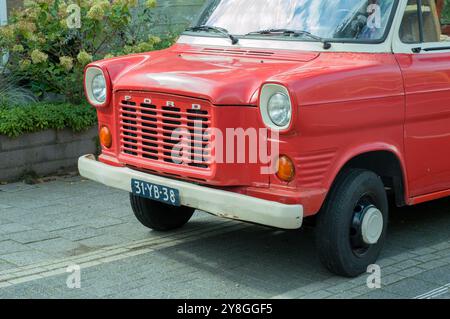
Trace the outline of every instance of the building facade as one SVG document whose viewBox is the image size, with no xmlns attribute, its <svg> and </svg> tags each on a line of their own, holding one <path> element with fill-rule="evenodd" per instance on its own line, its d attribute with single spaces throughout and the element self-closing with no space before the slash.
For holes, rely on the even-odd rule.
<svg viewBox="0 0 450 319">
<path fill-rule="evenodd" d="M 205 2 L 205 0 L 158 0 L 157 8 L 153 11 L 154 21 L 154 27 L 155 29 L 153 33 L 165 33 L 165 31 L 179 32 L 189 24 L 194 19 Z M 23 4 L 23 0 L 0 0 L 0 19 L 1 23 L 5 24 L 9 13 L 14 9 L 18 8 Z"/>
<path fill-rule="evenodd" d="M 5 0 L 0 0 L 0 26 L 6 24 L 7 20 L 7 1 Z"/>
</svg>

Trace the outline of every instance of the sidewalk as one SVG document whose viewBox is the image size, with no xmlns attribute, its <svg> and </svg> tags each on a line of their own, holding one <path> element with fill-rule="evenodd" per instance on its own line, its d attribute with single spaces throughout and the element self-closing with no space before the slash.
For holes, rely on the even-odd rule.
<svg viewBox="0 0 450 319">
<path fill-rule="evenodd" d="M 450 298 L 450 200 L 446 199 L 438 202 L 392 211 L 388 244 L 380 261 L 382 272 L 382 289 L 370 290 L 366 284 L 368 274 L 352 280 L 332 276 L 320 264 L 315 254 L 313 230 L 308 228 L 298 231 L 280 231 L 221 219 L 199 212 L 188 225 L 180 231 L 163 234 L 149 231 L 136 221 L 129 206 L 128 195 L 79 178 L 79 177 L 57 179 L 50 182 L 31 186 L 20 183 L 0 186 L 0 298 L 275 298 Z M 71 265 L 81 265 L 81 289 L 69 289 L 66 284 L 67 277 L 66 268 Z"/>
</svg>

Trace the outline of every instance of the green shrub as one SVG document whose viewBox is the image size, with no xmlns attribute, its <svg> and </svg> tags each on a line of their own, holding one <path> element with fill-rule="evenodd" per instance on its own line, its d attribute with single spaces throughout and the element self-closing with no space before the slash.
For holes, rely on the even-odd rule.
<svg viewBox="0 0 450 319">
<path fill-rule="evenodd" d="M 0 46 L 4 52 L 9 52 L 9 58 L 6 68 L 20 77 L 27 79 L 32 90 L 39 96 L 47 92 L 65 95 L 68 101 L 79 103 L 83 98 L 82 76 L 84 67 L 92 61 L 125 54 L 145 52 L 160 48 L 170 43 L 148 33 L 149 26 L 151 19 L 151 11 L 156 5 L 156 0 L 149 0 L 142 4 L 137 0 L 27 0 L 23 8 L 12 14 L 9 25 L 0 28 Z M 72 11 L 74 3 L 80 10 L 81 24 L 80 28 L 72 28 L 77 22 L 73 18 L 77 11 Z"/>
<path fill-rule="evenodd" d="M 8 107 L 0 105 L 0 135 L 5 135 L 9 137 L 16 137 L 25 133 L 29 133 L 49 129 L 54 129 L 61 130 L 65 128 L 69 128 L 76 132 L 83 131 L 92 127 L 97 123 L 96 110 L 87 104 L 75 105 L 67 103 L 60 104 L 36 103 L 23 106 Z"/>
<path fill-rule="evenodd" d="M 450 24 L 450 0 L 445 0 L 444 9 L 443 7 L 442 22 L 445 24 Z"/>
<path fill-rule="evenodd" d="M 0 74 L 0 105 L 5 105 L 9 106 L 22 105 L 30 103 L 35 103 L 37 100 L 33 93 L 29 90 L 19 85 L 21 79 L 19 79 L 12 75 L 4 75 Z"/>
</svg>

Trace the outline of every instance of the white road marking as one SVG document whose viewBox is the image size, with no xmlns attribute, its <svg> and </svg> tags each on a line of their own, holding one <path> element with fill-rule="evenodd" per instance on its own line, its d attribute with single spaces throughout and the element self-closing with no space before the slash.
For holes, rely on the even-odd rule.
<svg viewBox="0 0 450 319">
<path fill-rule="evenodd" d="M 225 221 L 213 226 L 192 229 L 158 237 L 135 241 L 124 244 L 112 246 L 89 253 L 72 257 L 59 259 L 7 270 L 0 273 L 0 288 L 3 288 L 23 283 L 66 273 L 66 268 L 71 265 L 77 264 L 83 269 L 127 258 L 145 254 L 149 252 L 155 251 L 200 239 L 244 229 L 251 226 L 244 224 L 231 221 Z"/>
<path fill-rule="evenodd" d="M 445 285 L 430 291 L 421 295 L 415 297 L 412 299 L 432 299 L 438 297 L 447 293 L 448 292 L 449 292 L 450 287 L 450 283 L 446 285 Z"/>
</svg>

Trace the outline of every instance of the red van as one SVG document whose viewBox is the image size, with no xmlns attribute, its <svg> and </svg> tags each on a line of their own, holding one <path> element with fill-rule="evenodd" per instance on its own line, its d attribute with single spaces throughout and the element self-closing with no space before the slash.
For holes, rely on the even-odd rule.
<svg viewBox="0 0 450 319">
<path fill-rule="evenodd" d="M 386 240 L 388 217 L 388 198 L 393 198 L 397 206 L 413 205 L 450 195 L 450 55 L 449 0 L 348 0 L 344 1 L 310 0 L 277 1 L 269 0 L 213 0 L 207 2 L 197 22 L 182 34 L 176 44 L 166 50 L 109 59 L 90 64 L 85 70 L 85 89 L 88 100 L 97 109 L 102 153 L 97 160 L 92 154 L 79 159 L 79 171 L 84 177 L 130 193 L 131 205 L 136 216 L 143 225 L 158 231 L 172 230 L 184 226 L 197 209 L 222 217 L 283 229 L 300 229 L 305 218 L 315 216 L 318 254 L 326 267 L 336 274 L 352 277 L 365 272 L 368 266 L 375 263 Z"/>
</svg>

